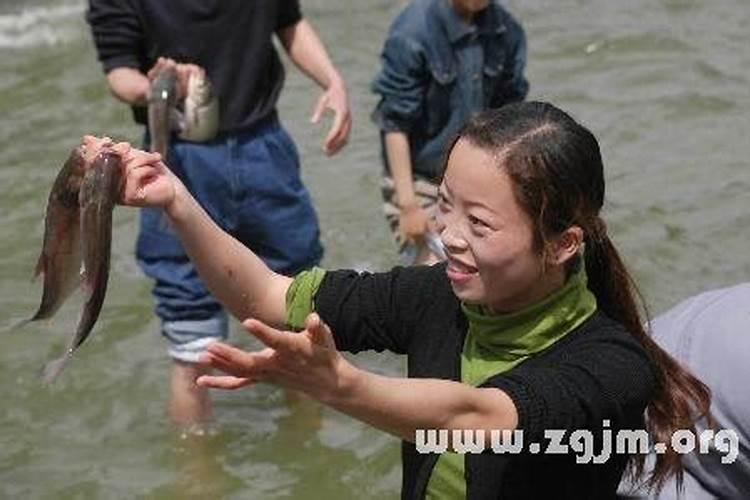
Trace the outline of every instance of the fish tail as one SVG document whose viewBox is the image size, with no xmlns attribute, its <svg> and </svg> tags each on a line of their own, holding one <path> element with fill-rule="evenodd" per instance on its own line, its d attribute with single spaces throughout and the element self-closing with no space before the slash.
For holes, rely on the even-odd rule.
<svg viewBox="0 0 750 500">
<path fill-rule="evenodd" d="M 43 369 L 41 377 L 44 384 L 48 385 L 53 383 L 65 367 L 68 361 L 72 358 L 73 350 L 69 348 L 63 356 L 46 364 Z"/>
<path fill-rule="evenodd" d="M 11 324 L 11 325 L 6 327 L 1 331 L 6 332 L 12 332 L 14 331 L 22 328 L 33 321 L 35 321 L 35 318 L 31 317 L 33 318 L 29 318 L 21 320 Z"/>
</svg>

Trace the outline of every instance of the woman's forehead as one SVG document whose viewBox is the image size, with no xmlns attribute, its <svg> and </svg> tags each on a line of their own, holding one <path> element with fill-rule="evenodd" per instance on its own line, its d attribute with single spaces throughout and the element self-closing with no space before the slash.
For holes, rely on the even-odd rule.
<svg viewBox="0 0 750 500">
<path fill-rule="evenodd" d="M 451 152 L 441 186 L 444 193 L 466 205 L 481 205 L 494 211 L 507 211 L 510 204 L 515 204 L 512 182 L 506 171 L 498 163 L 498 157 L 466 141 L 459 141 Z"/>
<path fill-rule="evenodd" d="M 464 139 L 459 139 L 453 148 L 448 158 L 443 178 L 443 182 L 451 189 L 456 189 L 463 186 L 476 184 L 484 185 L 490 190 L 498 184 L 507 183 L 509 179 L 497 156 L 490 152 Z"/>
</svg>

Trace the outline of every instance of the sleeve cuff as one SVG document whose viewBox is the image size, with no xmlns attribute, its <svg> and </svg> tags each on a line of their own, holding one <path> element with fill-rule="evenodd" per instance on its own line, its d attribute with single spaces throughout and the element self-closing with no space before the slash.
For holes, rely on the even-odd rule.
<svg viewBox="0 0 750 500">
<path fill-rule="evenodd" d="M 137 58 L 133 57 L 129 55 L 123 55 L 121 56 L 117 56 L 109 57 L 101 61 L 105 73 L 108 73 L 113 70 L 122 67 L 132 68 L 134 69 L 141 70 L 140 64 Z"/>
<path fill-rule="evenodd" d="M 282 2 L 289 5 L 283 9 L 277 21 L 276 30 L 281 30 L 297 23 L 303 18 L 298 0 L 291 2 Z"/>
<path fill-rule="evenodd" d="M 411 130 L 412 125 L 409 121 L 390 116 L 385 115 L 381 109 L 376 109 L 371 115 L 372 122 L 377 125 L 380 130 L 384 132 L 402 132 L 407 133 Z"/>
<path fill-rule="evenodd" d="M 306 317 L 315 310 L 314 298 L 326 273 L 322 268 L 316 267 L 309 270 L 304 271 L 296 275 L 286 294 L 286 317 L 285 321 L 288 327 L 296 331 L 303 330 Z"/>
</svg>

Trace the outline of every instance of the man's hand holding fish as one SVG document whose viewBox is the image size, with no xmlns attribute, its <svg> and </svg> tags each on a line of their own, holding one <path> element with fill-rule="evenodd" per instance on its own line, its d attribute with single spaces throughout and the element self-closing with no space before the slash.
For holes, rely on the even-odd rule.
<svg viewBox="0 0 750 500">
<path fill-rule="evenodd" d="M 188 94 L 188 88 L 190 77 L 206 78 L 205 70 L 198 65 L 186 63 L 177 63 L 174 59 L 163 57 L 159 57 L 157 61 L 147 74 L 149 81 L 153 82 L 163 71 L 174 71 L 176 75 L 176 95 L 177 99 L 184 99 Z"/>
</svg>

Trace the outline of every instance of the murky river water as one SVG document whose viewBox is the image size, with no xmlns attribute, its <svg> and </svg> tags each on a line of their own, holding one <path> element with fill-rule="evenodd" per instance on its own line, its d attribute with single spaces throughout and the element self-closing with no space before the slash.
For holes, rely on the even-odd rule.
<svg viewBox="0 0 750 500">
<path fill-rule="evenodd" d="M 308 401 L 292 400 L 271 386 L 216 396 L 217 434 L 205 439 L 182 439 L 164 419 L 168 363 L 152 314 L 148 282 L 140 274 L 131 257 L 136 229 L 135 210 L 117 208 L 110 289 L 97 327 L 77 358 L 52 388 L 40 387 L 37 370 L 62 350 L 77 319 L 79 300 L 71 300 L 52 322 L 1 335 L 0 357 L 0 498 L 397 498 L 400 481 L 397 440 Z M 530 98 L 552 100 L 588 125 L 601 140 L 607 170 L 608 202 L 606 212 L 614 238 L 640 282 L 654 313 L 699 290 L 750 280 L 750 4 L 745 0 L 630 0 L 514 0 L 506 3 L 528 29 Z M 49 187 L 69 149 L 83 133 L 107 134 L 137 142 L 141 132 L 130 121 L 129 110 L 108 95 L 83 18 L 84 2 L 68 0 L 0 1 L 0 328 L 31 314 L 40 300 L 40 283 L 29 283 L 43 232 L 43 212 Z M 307 124 L 317 91 L 291 68 L 280 111 L 300 150 L 305 177 L 319 208 L 327 251 L 325 266 L 380 269 L 397 262 L 380 210 L 377 136 L 367 117 L 376 99 L 368 91 L 386 26 L 403 3 L 395 0 L 303 0 L 303 5 L 349 84 L 356 125 L 348 148 L 331 160 L 319 151 L 325 129 Z M 363 355 L 356 362 L 382 373 L 401 373 L 402 361 L 394 356 Z M 233 340 L 247 344 L 246 337 L 233 325 Z"/>
</svg>

